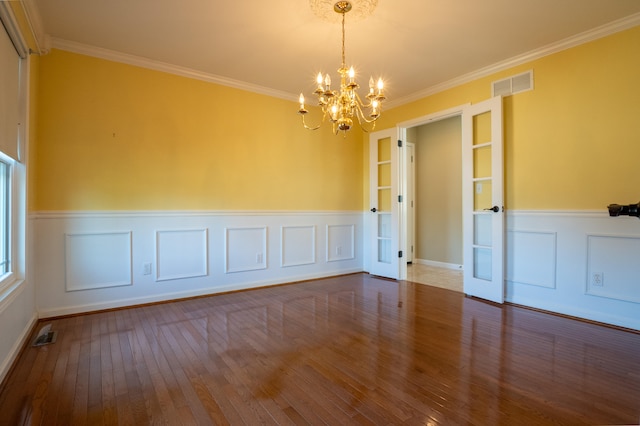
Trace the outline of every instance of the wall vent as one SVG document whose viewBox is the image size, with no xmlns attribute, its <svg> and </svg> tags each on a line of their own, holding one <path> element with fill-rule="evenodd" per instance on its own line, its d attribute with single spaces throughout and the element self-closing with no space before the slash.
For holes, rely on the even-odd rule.
<svg viewBox="0 0 640 426">
<path fill-rule="evenodd" d="M 492 82 L 492 96 L 507 96 L 526 91 L 533 90 L 533 71 L 529 69 L 529 71 L 513 76 L 500 80 Z"/>
</svg>

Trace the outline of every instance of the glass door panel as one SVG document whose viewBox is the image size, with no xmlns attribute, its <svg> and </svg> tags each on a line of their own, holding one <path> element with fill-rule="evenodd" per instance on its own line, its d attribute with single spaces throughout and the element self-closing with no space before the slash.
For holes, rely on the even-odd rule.
<svg viewBox="0 0 640 426">
<path fill-rule="evenodd" d="M 491 166 L 492 168 L 491 157 L 492 154 L 491 149 L 491 145 L 482 145 L 480 146 L 474 146 L 473 151 L 474 173 L 474 178 L 485 178 L 491 176 Z"/>
<path fill-rule="evenodd" d="M 488 111 L 472 116 L 473 124 L 473 146 L 486 143 L 492 141 L 491 134 L 491 111 Z"/>
<path fill-rule="evenodd" d="M 485 210 L 483 209 L 491 208 L 493 207 L 492 202 L 492 183 L 491 179 L 484 178 L 486 179 L 474 180 L 473 208 L 474 212 L 480 212 Z"/>
<path fill-rule="evenodd" d="M 390 138 L 383 138 L 378 141 L 378 164 L 377 162 L 378 173 L 378 261 L 387 264 L 391 262 L 391 246 L 390 241 L 391 235 L 390 228 L 391 218 L 390 214 L 392 205 L 391 200 L 391 172 L 390 149 Z"/>
</svg>

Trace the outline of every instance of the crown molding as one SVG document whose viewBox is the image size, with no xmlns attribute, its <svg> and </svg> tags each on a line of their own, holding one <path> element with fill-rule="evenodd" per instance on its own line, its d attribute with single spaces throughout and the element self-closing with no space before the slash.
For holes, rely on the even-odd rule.
<svg viewBox="0 0 640 426">
<path fill-rule="evenodd" d="M 401 106 L 490 75 L 529 62 L 551 55 L 640 25 L 640 12 L 581 33 L 559 41 L 460 76 L 416 92 L 408 96 L 386 102 L 387 109 Z M 221 85 L 290 101 L 297 101 L 298 95 L 216 75 L 145 58 L 57 38 L 46 40 L 45 46 L 76 53 L 154 70 Z"/>
<path fill-rule="evenodd" d="M 520 65 L 599 39 L 640 25 L 640 12 L 632 15 L 575 35 L 565 39 L 505 60 L 419 91 L 408 96 L 390 101 L 386 103 L 386 109 L 397 107 L 438 93 L 470 82 L 513 67 Z"/>
<path fill-rule="evenodd" d="M 297 95 L 282 91 L 204 72 L 146 58 L 88 45 L 57 38 L 50 38 L 50 46 L 57 49 L 135 66 L 163 72 L 225 86 L 282 99 L 290 101 L 297 101 Z"/>
</svg>

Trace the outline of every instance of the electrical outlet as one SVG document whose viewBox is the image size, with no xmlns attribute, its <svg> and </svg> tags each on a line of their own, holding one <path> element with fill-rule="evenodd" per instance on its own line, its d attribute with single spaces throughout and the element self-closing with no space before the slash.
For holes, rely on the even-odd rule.
<svg viewBox="0 0 640 426">
<path fill-rule="evenodd" d="M 336 246 L 336 256 L 341 256 L 342 254 L 342 246 Z"/>
<path fill-rule="evenodd" d="M 261 253 L 257 253 L 256 256 L 256 263 L 259 264 L 263 263 L 263 254 Z"/>
<path fill-rule="evenodd" d="M 604 282 L 603 272 L 596 272 L 592 274 L 591 284 L 594 286 L 603 286 Z"/>
<path fill-rule="evenodd" d="M 143 264 L 143 274 L 146 275 L 150 275 L 152 272 L 152 264 L 149 262 Z"/>
</svg>

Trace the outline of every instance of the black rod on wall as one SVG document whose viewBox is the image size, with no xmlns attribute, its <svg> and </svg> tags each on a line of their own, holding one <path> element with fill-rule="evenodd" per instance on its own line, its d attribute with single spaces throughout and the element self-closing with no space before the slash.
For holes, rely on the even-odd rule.
<svg viewBox="0 0 640 426">
<path fill-rule="evenodd" d="M 609 215 L 613 217 L 622 216 L 631 216 L 640 217 L 640 201 L 639 203 L 626 205 L 612 204 L 608 205 Z"/>
</svg>

